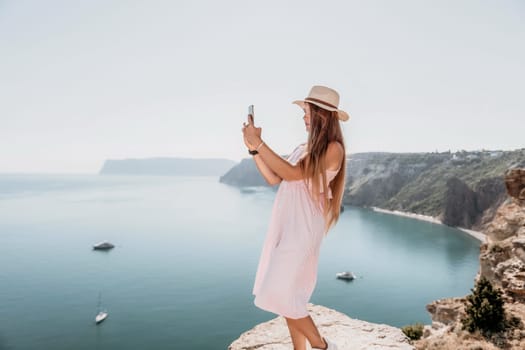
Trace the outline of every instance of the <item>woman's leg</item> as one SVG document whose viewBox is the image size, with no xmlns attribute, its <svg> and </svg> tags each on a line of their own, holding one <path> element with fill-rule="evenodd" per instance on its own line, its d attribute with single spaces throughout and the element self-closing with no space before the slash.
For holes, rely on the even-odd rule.
<svg viewBox="0 0 525 350">
<path fill-rule="evenodd" d="M 297 329 L 294 326 L 290 321 L 292 319 L 286 318 L 285 318 L 289 329 L 293 344 L 294 348 L 294 350 L 306 350 L 306 337 Z"/>
<path fill-rule="evenodd" d="M 313 320 L 310 316 L 298 319 L 294 319 L 286 318 L 287 323 L 289 327 L 300 332 L 303 336 L 307 338 L 312 348 L 326 349 L 327 345 L 323 338 L 321 336 Z"/>
</svg>

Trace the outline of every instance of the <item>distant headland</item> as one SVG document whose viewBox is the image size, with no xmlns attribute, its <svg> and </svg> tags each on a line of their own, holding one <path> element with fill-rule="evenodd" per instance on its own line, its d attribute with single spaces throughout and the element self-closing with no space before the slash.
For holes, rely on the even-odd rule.
<svg viewBox="0 0 525 350">
<path fill-rule="evenodd" d="M 207 159 L 177 158 L 163 157 L 161 158 L 154 158 L 111 160 L 106 160 L 99 172 L 100 175 L 157 175 L 180 176 L 218 176 L 222 175 L 238 163 L 234 161 L 226 159 Z"/>
</svg>

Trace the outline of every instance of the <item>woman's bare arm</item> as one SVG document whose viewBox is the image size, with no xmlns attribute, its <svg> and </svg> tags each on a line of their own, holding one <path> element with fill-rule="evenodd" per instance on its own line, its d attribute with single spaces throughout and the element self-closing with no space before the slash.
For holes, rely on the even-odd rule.
<svg viewBox="0 0 525 350">
<path fill-rule="evenodd" d="M 266 144 L 262 142 L 261 135 L 262 128 L 258 127 L 254 127 L 253 118 L 249 118 L 248 123 L 244 123 L 243 130 L 242 128 L 245 144 L 250 148 L 254 147 L 258 152 L 258 157 L 260 157 L 265 166 L 283 180 L 289 181 L 302 179 L 302 172 L 298 165 L 294 166 L 270 149 Z M 261 164 L 255 163 L 259 166 Z"/>
<path fill-rule="evenodd" d="M 278 155 L 267 145 L 264 142 L 259 149 L 259 154 L 266 166 L 282 179 L 288 181 L 303 180 L 303 176 L 299 164 L 293 165 Z M 328 147 L 325 158 L 325 165 L 327 169 L 336 170 L 340 165 L 344 156 L 342 146 L 337 142 L 331 142 Z"/>
<path fill-rule="evenodd" d="M 274 173 L 264 162 L 262 158 L 257 154 L 253 157 L 257 168 L 259 172 L 268 184 L 273 186 L 281 182 L 283 178 L 281 178 Z M 244 138 L 244 142 L 248 149 L 254 149 L 254 147 L 249 143 L 245 137 Z M 253 120 L 250 121 L 253 122 Z"/>
<path fill-rule="evenodd" d="M 243 127 L 243 133 L 246 143 L 250 145 L 257 145 L 258 154 L 262 159 L 265 165 L 279 177 L 284 180 L 289 181 L 295 181 L 303 179 L 303 175 L 299 163 L 293 165 L 278 155 L 265 143 L 261 140 L 261 128 L 253 126 L 253 119 L 251 119 L 248 124 Z M 328 147 L 325 158 L 325 166 L 330 169 L 336 164 L 340 164 L 344 155 L 342 151 L 342 146 L 337 142 L 331 142 Z"/>
<path fill-rule="evenodd" d="M 281 182 L 282 178 L 277 175 L 265 164 L 263 159 L 258 155 L 258 154 L 254 156 L 254 160 L 257 167 L 260 173 L 269 185 L 275 185 Z"/>
<path fill-rule="evenodd" d="M 283 180 L 290 181 L 299 180 L 304 179 L 299 165 L 293 165 L 281 157 L 277 154 L 264 142 L 259 149 L 259 155 L 262 159 L 267 167 Z"/>
</svg>

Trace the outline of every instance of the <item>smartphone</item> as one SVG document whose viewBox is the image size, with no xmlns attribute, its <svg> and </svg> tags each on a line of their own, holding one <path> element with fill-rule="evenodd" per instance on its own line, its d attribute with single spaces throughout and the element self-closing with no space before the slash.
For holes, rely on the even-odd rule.
<svg viewBox="0 0 525 350">
<path fill-rule="evenodd" d="M 249 105 L 248 110 L 248 120 L 250 117 L 253 124 L 254 122 L 254 105 Z"/>
</svg>

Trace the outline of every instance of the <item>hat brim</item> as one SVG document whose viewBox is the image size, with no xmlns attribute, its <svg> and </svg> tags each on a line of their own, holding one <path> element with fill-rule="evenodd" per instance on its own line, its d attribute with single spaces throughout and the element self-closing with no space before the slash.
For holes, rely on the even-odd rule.
<svg viewBox="0 0 525 350">
<path fill-rule="evenodd" d="M 297 104 L 298 105 L 302 108 L 304 109 L 306 101 L 307 102 L 316 105 L 324 109 L 331 111 L 337 111 L 338 113 L 338 119 L 342 121 L 347 121 L 350 117 L 348 113 L 344 111 L 337 108 L 332 107 L 319 102 L 313 101 L 297 100 L 292 102 L 293 104 Z"/>
</svg>

